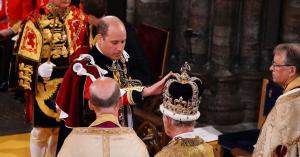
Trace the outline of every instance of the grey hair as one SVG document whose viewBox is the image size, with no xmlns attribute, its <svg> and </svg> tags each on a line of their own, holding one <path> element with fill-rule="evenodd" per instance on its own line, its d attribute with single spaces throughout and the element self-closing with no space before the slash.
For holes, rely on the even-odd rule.
<svg viewBox="0 0 300 157">
<path fill-rule="evenodd" d="M 196 121 L 181 121 L 175 120 L 169 117 L 171 119 L 171 123 L 176 126 L 179 127 L 184 127 L 182 126 L 189 127 L 194 127 L 196 123 Z"/>
<path fill-rule="evenodd" d="M 283 43 L 276 46 L 273 52 L 275 55 L 275 53 L 279 53 L 284 52 L 285 54 L 285 58 L 284 60 L 285 64 L 294 66 L 296 67 L 296 71 L 299 76 L 300 72 L 300 44 L 298 43 Z"/>
<path fill-rule="evenodd" d="M 107 108 L 113 106 L 119 101 L 120 97 L 120 91 L 119 86 L 115 86 L 114 92 L 112 94 L 108 99 L 102 99 L 97 96 L 94 92 L 95 91 L 91 92 L 90 93 L 90 99 L 91 103 L 95 105 L 97 107 L 102 107 Z"/>
<path fill-rule="evenodd" d="M 101 34 L 104 39 L 107 35 L 108 30 L 109 26 L 109 24 L 103 20 L 101 20 L 103 19 L 99 20 L 99 22 L 96 27 L 97 27 L 97 34 Z"/>
</svg>

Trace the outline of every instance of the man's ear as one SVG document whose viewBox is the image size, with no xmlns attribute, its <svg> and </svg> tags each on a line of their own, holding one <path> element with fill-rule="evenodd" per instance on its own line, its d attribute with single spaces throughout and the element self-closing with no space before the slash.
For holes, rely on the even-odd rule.
<svg viewBox="0 0 300 157">
<path fill-rule="evenodd" d="M 164 115 L 163 119 L 164 117 L 164 121 L 166 126 L 170 127 L 170 126 L 172 122 L 171 123 L 171 118 L 169 117 Z"/>
<path fill-rule="evenodd" d="M 88 105 L 90 110 L 94 110 L 94 105 L 89 101 Z"/>
<path fill-rule="evenodd" d="M 119 110 L 119 108 L 123 106 L 122 99 L 123 98 L 120 98 L 114 107 L 115 109 Z"/>
<path fill-rule="evenodd" d="M 100 34 L 98 34 L 95 36 L 97 43 L 102 43 L 104 39 L 102 35 Z"/>
<path fill-rule="evenodd" d="M 297 70 L 296 66 L 292 66 L 290 69 L 290 76 L 296 76 L 297 74 Z"/>
</svg>

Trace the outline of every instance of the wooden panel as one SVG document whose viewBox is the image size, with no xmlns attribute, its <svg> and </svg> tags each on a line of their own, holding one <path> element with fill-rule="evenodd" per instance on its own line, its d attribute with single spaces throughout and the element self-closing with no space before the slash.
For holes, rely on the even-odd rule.
<svg viewBox="0 0 300 157">
<path fill-rule="evenodd" d="M 259 114 L 258 123 L 257 128 L 261 129 L 262 126 L 266 118 L 263 113 L 264 109 L 264 105 L 263 105 L 265 101 L 266 89 L 267 85 L 269 81 L 267 79 L 263 79 L 261 93 L 260 105 Z"/>
<path fill-rule="evenodd" d="M 239 148 L 233 148 L 231 151 L 232 156 L 235 157 L 251 157 L 252 155 L 252 153 L 250 153 Z"/>
<path fill-rule="evenodd" d="M 259 118 L 258 125 L 258 129 L 262 129 L 261 128 L 268 114 L 274 106 L 277 99 L 282 93 L 283 90 L 281 86 L 278 85 L 271 81 L 269 81 L 266 79 L 264 79 L 263 82 L 262 86 L 262 90 L 260 106 Z"/>
<path fill-rule="evenodd" d="M 168 48 L 169 42 L 169 32 L 163 29 L 162 29 L 152 26 L 146 24 L 142 24 L 138 27 L 137 32 L 137 37 L 139 42 L 145 53 L 145 56 L 148 61 L 150 65 L 151 70 L 155 78 L 160 78 L 163 76 Z"/>
</svg>

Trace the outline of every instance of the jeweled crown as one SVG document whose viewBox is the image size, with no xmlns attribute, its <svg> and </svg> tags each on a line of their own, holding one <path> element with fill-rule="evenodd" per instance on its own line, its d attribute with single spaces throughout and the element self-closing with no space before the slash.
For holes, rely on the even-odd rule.
<svg viewBox="0 0 300 157">
<path fill-rule="evenodd" d="M 186 61 L 185 64 L 180 68 L 181 74 L 173 73 L 173 77 L 168 80 L 165 85 L 163 95 L 163 103 L 160 107 L 160 111 L 164 114 L 170 117 L 175 120 L 182 121 L 192 121 L 198 119 L 200 115 L 198 108 L 201 101 L 201 95 L 203 91 L 203 86 L 202 82 L 199 78 L 195 77 L 189 77 L 188 73 L 191 69 Z"/>
</svg>

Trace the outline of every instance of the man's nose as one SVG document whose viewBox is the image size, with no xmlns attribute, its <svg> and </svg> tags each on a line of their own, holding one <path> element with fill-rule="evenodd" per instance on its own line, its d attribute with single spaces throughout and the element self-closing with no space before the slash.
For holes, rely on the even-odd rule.
<svg viewBox="0 0 300 157">
<path fill-rule="evenodd" d="M 123 51 L 124 49 L 124 45 L 120 43 L 120 44 L 117 45 L 117 50 L 119 51 Z"/>
<path fill-rule="evenodd" d="M 274 70 L 274 66 L 272 64 L 269 68 L 269 71 L 273 71 Z"/>
</svg>

